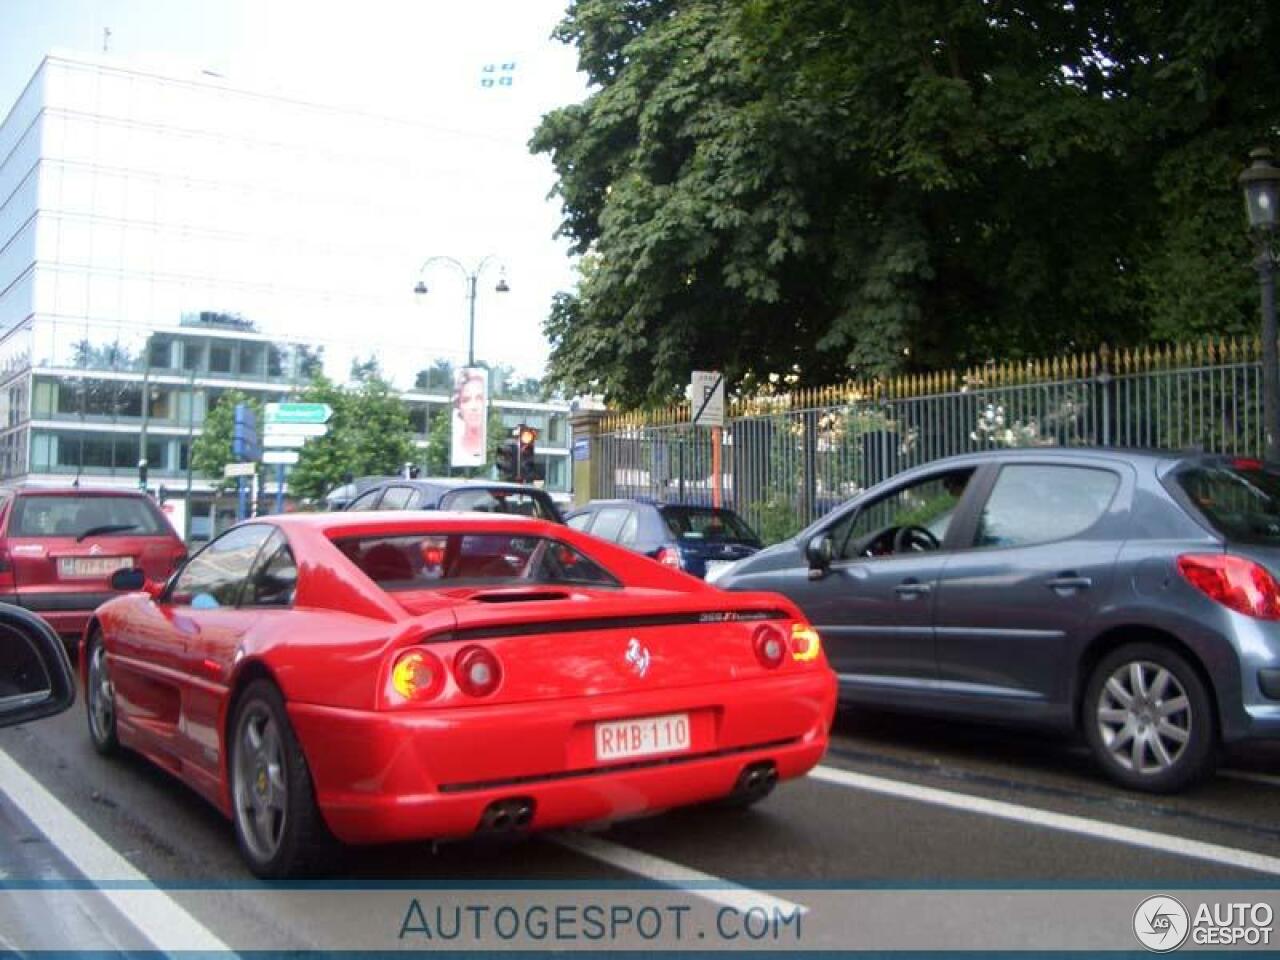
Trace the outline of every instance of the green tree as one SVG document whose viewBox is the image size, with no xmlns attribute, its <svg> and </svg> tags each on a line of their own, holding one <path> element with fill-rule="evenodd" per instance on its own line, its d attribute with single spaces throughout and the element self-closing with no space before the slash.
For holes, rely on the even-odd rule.
<svg viewBox="0 0 1280 960">
<path fill-rule="evenodd" d="M 1143 339 L 1253 330 L 1255 306 L 1236 178 L 1252 144 L 1273 135 L 1280 98 L 1280 12 L 1263 0 L 1226 4 L 1195 0 L 1177 6 L 1097 0 L 1073 3 L 910 0 L 889 4 L 815 0 L 575 0 L 558 30 L 596 90 L 584 101 L 549 113 L 536 130 L 531 148 L 551 155 L 565 212 L 561 230 L 582 257 L 578 288 L 555 298 L 545 328 L 552 345 L 549 377 L 558 384 L 635 403 L 672 400 L 693 368 L 723 368 L 731 382 L 799 366 L 808 382 L 957 365 Z"/>
<path fill-rule="evenodd" d="M 192 449 L 192 464 L 193 470 L 206 477 L 220 489 L 235 488 L 236 480 L 224 478 L 223 472 L 226 464 L 236 462 L 233 452 L 234 408 L 238 404 L 247 403 L 254 410 L 260 435 L 263 428 L 263 409 L 261 400 L 231 389 L 222 395 L 212 409 L 208 411 L 202 425 L 202 433 L 195 439 Z"/>
<path fill-rule="evenodd" d="M 433 362 L 432 366 L 421 370 L 416 374 L 414 386 L 415 390 L 447 394 L 452 391 L 454 379 L 454 368 L 452 362 L 446 359 L 438 359 Z"/>
<path fill-rule="evenodd" d="M 303 402 L 327 403 L 333 410 L 326 435 L 308 440 L 289 476 L 290 487 L 300 498 L 317 499 L 350 476 L 398 474 L 404 463 L 413 461 L 415 452 L 407 406 L 379 376 L 371 375 L 353 388 L 342 388 L 322 376 L 315 377 L 297 398 Z"/>
</svg>

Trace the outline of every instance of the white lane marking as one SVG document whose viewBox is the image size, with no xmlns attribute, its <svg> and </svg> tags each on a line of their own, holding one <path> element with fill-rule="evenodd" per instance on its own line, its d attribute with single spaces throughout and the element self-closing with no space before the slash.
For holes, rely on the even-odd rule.
<svg viewBox="0 0 1280 960">
<path fill-rule="evenodd" d="M 781 911 L 783 915 L 807 912 L 808 908 L 803 905 L 754 890 L 680 864 L 584 833 L 566 832 L 552 835 L 555 842 L 573 851 L 649 880 L 685 889 L 698 897 L 745 912 L 752 907 L 761 907 L 772 912 Z"/>
<path fill-rule="evenodd" d="M 161 951 L 201 951 L 232 953 L 231 949 L 163 891 L 158 889 L 145 875 L 121 856 L 22 768 L 0 746 L 0 789 L 21 809 L 23 813 L 91 883 L 128 884 L 135 888 L 103 887 L 100 892 L 145 938 Z"/>
<path fill-rule="evenodd" d="M 1166 854 L 1204 860 L 1264 873 L 1280 875 L 1280 858 L 1157 832 L 1117 825 L 1087 818 L 868 775 L 826 766 L 818 766 L 808 775 L 816 780 L 851 788 L 937 805 L 958 810 L 1150 849 Z"/>
<path fill-rule="evenodd" d="M 1218 771 L 1218 776 L 1225 778 L 1254 783 L 1275 787 L 1280 787 L 1280 776 L 1229 769 Z"/>
</svg>

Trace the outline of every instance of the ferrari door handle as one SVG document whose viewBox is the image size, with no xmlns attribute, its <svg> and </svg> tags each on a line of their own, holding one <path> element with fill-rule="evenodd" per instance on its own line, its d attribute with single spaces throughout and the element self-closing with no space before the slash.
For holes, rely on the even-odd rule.
<svg viewBox="0 0 1280 960">
<path fill-rule="evenodd" d="M 1046 580 L 1046 585 L 1052 590 L 1083 590 L 1092 586 L 1092 578 L 1073 575 L 1063 575 Z"/>
<path fill-rule="evenodd" d="M 920 596 L 929 594 L 931 590 L 930 585 L 912 581 L 906 581 L 896 586 L 895 591 L 898 595 L 906 598 Z"/>
</svg>

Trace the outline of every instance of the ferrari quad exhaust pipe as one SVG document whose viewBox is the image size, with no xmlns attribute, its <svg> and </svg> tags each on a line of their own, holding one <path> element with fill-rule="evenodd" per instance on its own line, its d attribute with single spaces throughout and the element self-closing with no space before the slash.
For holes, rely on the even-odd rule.
<svg viewBox="0 0 1280 960">
<path fill-rule="evenodd" d="M 777 783 L 778 777 L 776 766 L 773 761 L 764 761 L 749 765 L 742 770 L 735 785 L 734 794 L 753 800 L 759 799 L 769 794 Z"/>
<path fill-rule="evenodd" d="M 489 804 L 482 814 L 477 832 L 485 834 L 500 834 L 512 832 L 527 827 L 532 820 L 534 804 L 532 799 L 522 797 L 498 800 Z"/>
</svg>

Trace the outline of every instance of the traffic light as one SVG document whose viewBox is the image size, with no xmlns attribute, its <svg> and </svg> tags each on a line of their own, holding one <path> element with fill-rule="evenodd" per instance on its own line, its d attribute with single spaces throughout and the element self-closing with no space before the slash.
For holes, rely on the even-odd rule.
<svg viewBox="0 0 1280 960">
<path fill-rule="evenodd" d="M 522 424 L 518 428 L 518 481 L 525 483 L 530 483 L 537 479 L 537 470 L 535 461 L 536 443 L 538 432 L 536 428 Z"/>
<path fill-rule="evenodd" d="M 495 455 L 498 479 L 513 482 L 518 481 L 519 440 L 514 436 L 503 441 L 498 447 Z"/>
</svg>

